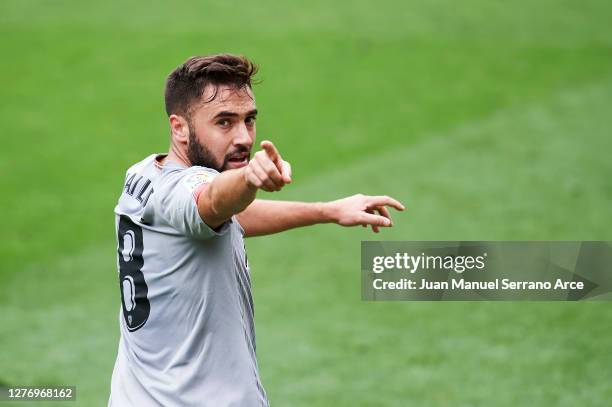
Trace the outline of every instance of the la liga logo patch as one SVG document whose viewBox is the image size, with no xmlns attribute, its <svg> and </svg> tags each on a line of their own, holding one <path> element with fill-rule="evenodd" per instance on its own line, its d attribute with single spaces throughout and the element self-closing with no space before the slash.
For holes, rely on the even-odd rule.
<svg viewBox="0 0 612 407">
<path fill-rule="evenodd" d="M 204 184 L 211 182 L 214 179 L 215 175 L 204 171 L 200 171 L 189 175 L 184 178 L 183 183 L 190 193 L 195 194 L 198 189 Z"/>
</svg>

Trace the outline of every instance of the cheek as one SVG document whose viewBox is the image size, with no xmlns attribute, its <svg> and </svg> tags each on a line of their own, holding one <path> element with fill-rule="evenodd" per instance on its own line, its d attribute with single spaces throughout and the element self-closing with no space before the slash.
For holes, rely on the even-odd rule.
<svg viewBox="0 0 612 407">
<path fill-rule="evenodd" d="M 222 131 L 215 126 L 202 123 L 197 123 L 195 130 L 196 130 L 196 137 L 199 143 L 212 153 L 217 157 L 222 156 L 225 147 L 226 139 Z"/>
<path fill-rule="evenodd" d="M 222 159 L 227 153 L 231 146 L 227 139 L 222 133 L 218 132 L 213 139 L 211 137 L 211 143 L 209 147 L 210 151 L 214 153 L 217 158 Z"/>
</svg>

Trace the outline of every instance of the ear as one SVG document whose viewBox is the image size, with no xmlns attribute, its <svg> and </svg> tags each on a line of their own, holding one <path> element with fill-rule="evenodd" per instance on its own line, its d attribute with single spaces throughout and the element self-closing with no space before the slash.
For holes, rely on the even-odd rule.
<svg viewBox="0 0 612 407">
<path fill-rule="evenodd" d="M 189 127 L 187 121 L 184 117 L 177 115 L 173 114 L 169 116 L 169 121 L 171 132 L 171 137 L 174 142 L 181 144 L 187 144 L 189 139 Z"/>
</svg>

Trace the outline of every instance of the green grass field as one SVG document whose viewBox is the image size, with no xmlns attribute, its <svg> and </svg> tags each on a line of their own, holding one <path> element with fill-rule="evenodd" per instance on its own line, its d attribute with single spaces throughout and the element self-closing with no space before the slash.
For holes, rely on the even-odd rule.
<svg viewBox="0 0 612 407">
<path fill-rule="evenodd" d="M 246 241 L 253 274 L 260 369 L 272 406 L 609 406 L 612 399 L 612 308 L 609 303 L 371 303 L 360 302 L 360 241 L 370 239 L 409 240 L 588 240 L 612 238 L 612 115 L 612 3 L 604 1 L 396 1 L 309 2 L 305 5 L 275 2 L 193 2 L 171 5 L 167 2 L 6 1 L 0 5 L 0 31 L 2 88 L 0 181 L 3 236 L 0 242 L 0 384 L 77 385 L 78 406 L 105 405 L 118 341 L 119 295 L 116 270 L 113 210 L 127 167 L 151 153 L 166 151 L 168 133 L 162 98 L 165 75 L 190 55 L 224 51 L 245 54 L 260 64 L 262 83 L 255 88 L 259 111 L 258 136 L 273 140 L 293 167 L 295 182 L 275 198 L 315 201 L 356 193 L 388 194 L 402 200 L 409 210 L 395 217 L 395 227 L 376 236 L 362 228 L 347 229 L 326 225 Z"/>
</svg>

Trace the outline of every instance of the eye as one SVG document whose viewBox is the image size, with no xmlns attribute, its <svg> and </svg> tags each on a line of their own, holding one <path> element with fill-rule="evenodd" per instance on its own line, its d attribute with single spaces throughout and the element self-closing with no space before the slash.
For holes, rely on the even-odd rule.
<svg viewBox="0 0 612 407">
<path fill-rule="evenodd" d="M 222 127 L 228 127 L 232 124 L 231 123 L 229 119 L 219 119 L 216 124 Z"/>
<path fill-rule="evenodd" d="M 246 118 L 245 122 L 248 126 L 252 126 L 254 125 L 256 121 L 256 117 L 255 116 L 251 116 Z"/>
</svg>

